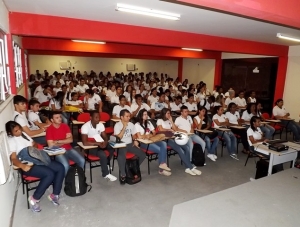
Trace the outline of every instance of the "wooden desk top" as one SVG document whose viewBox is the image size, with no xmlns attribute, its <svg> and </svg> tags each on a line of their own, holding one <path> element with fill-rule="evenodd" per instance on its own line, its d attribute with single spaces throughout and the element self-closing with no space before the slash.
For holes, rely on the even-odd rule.
<svg viewBox="0 0 300 227">
<path fill-rule="evenodd" d="M 282 122 L 279 120 L 271 119 L 267 119 L 264 121 L 276 123 Z"/>
<path fill-rule="evenodd" d="M 122 120 L 119 119 L 109 119 L 114 122 L 118 122 Z"/>
<path fill-rule="evenodd" d="M 246 129 L 244 128 L 246 127 L 237 125 L 235 126 L 230 126 L 230 128 L 242 129 Z"/>
<path fill-rule="evenodd" d="M 215 128 L 216 130 L 223 131 L 232 131 L 230 129 L 226 128 Z"/>
<path fill-rule="evenodd" d="M 205 134 L 209 134 L 213 132 L 214 131 L 202 129 L 201 130 L 199 129 L 194 129 L 194 130 Z"/>
<path fill-rule="evenodd" d="M 148 139 L 137 139 L 137 141 L 138 141 L 145 144 L 149 144 L 154 143 L 154 142 Z"/>
<path fill-rule="evenodd" d="M 86 150 L 98 148 L 98 146 L 84 146 L 82 142 L 78 142 L 77 144 L 83 149 Z"/>
</svg>

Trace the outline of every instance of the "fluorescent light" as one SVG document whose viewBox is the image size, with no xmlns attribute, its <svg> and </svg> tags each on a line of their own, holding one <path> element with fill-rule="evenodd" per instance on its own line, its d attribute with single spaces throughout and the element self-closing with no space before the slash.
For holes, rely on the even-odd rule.
<svg viewBox="0 0 300 227">
<path fill-rule="evenodd" d="M 290 40 L 291 41 L 300 42 L 300 39 L 299 38 L 295 38 L 283 35 L 281 33 L 277 33 L 277 37 L 283 39 Z"/>
<path fill-rule="evenodd" d="M 191 48 L 182 48 L 183 50 L 196 51 L 200 52 L 204 50 L 201 49 Z"/>
<path fill-rule="evenodd" d="M 180 18 L 180 14 L 171 13 L 167 12 L 160 11 L 147 8 L 139 7 L 128 5 L 118 3 L 116 9 L 118 11 L 128 12 L 133 13 L 150 16 L 162 18 L 172 20 L 179 20 Z"/>
<path fill-rule="evenodd" d="M 81 40 L 71 40 L 74 42 L 88 43 L 97 44 L 106 44 L 106 42 L 97 41 L 93 41 Z"/>
</svg>

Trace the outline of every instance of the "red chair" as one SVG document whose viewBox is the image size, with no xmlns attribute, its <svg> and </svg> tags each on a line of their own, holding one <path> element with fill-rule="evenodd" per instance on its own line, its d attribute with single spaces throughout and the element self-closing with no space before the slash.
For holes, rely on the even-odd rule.
<svg viewBox="0 0 300 227">
<path fill-rule="evenodd" d="M 113 154 L 113 159 L 112 172 L 114 169 L 114 162 L 116 158 L 117 160 L 118 154 L 118 149 L 116 149 Z M 126 160 L 131 159 L 134 157 L 136 156 L 132 153 L 128 152 L 126 152 Z"/>
<path fill-rule="evenodd" d="M 90 119 L 90 114 L 88 113 L 82 113 L 78 115 L 77 121 L 82 122 L 88 122 Z"/>
<path fill-rule="evenodd" d="M 106 124 L 109 123 L 109 122 L 111 118 L 109 114 L 105 112 L 100 112 L 100 120 L 106 122 Z M 108 134 L 113 134 L 114 130 L 114 128 L 112 127 L 105 127 L 105 132 Z"/>
<path fill-rule="evenodd" d="M 35 186 L 31 186 L 31 184 L 40 182 L 40 178 L 38 178 L 30 176 L 25 175 L 23 171 L 20 169 L 18 169 L 19 173 L 21 177 L 22 187 L 23 191 L 23 195 L 26 193 L 27 208 L 29 209 L 30 208 L 28 200 L 29 195 L 29 191 L 35 190 L 38 186 L 38 184 L 33 185 Z M 26 191 L 25 190 L 26 188 Z"/>
<path fill-rule="evenodd" d="M 83 102 L 84 100 L 84 96 L 81 96 L 77 99 Z"/>
<path fill-rule="evenodd" d="M 40 107 L 48 107 L 50 103 L 50 101 L 46 101 L 48 102 L 44 102 L 40 104 Z"/>
</svg>

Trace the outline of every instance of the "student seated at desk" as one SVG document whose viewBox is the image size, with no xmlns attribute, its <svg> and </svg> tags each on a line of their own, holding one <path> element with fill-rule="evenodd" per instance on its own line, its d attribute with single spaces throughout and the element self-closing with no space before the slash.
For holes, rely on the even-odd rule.
<svg viewBox="0 0 300 227">
<path fill-rule="evenodd" d="M 135 97 L 136 103 L 134 103 L 131 105 L 131 109 L 130 113 L 131 112 L 133 117 L 136 117 L 141 109 L 146 109 L 148 112 L 150 109 L 150 107 L 145 103 L 143 103 L 143 98 L 141 94 L 139 94 L 135 95 Z"/>
<path fill-rule="evenodd" d="M 236 153 L 237 147 L 236 148 L 237 142 L 237 140 L 235 136 L 232 132 L 231 130 L 227 131 L 216 130 L 218 131 L 218 133 L 219 137 L 225 140 L 227 149 L 230 156 L 231 157 L 234 159 L 239 160 Z M 227 128 L 229 125 L 229 121 L 224 114 L 224 110 L 222 106 L 216 106 L 214 110 L 215 114 L 214 114 L 212 119 L 214 123 L 214 125 L 213 127 L 217 129 L 223 127 L 223 128 Z"/>
<path fill-rule="evenodd" d="M 46 136 L 48 147 L 51 147 L 56 146 L 64 148 L 66 151 L 64 154 L 56 156 L 56 160 L 62 164 L 64 164 L 63 165 L 65 169 L 65 173 L 66 175 L 68 171 L 70 166 L 69 165 L 69 160 L 71 160 L 78 164 L 78 166 L 84 169 L 85 160 L 82 155 L 77 152 L 74 148 L 72 148 L 71 144 L 73 141 L 73 137 L 70 130 L 69 126 L 63 123 L 62 124 L 62 120 L 61 113 L 59 112 L 54 111 L 50 113 L 50 117 L 49 117 L 52 124 L 49 126 L 46 132 Z"/>
<path fill-rule="evenodd" d="M 51 86 L 49 85 L 45 85 L 43 89 L 43 91 L 41 91 L 37 92 L 34 96 L 41 104 L 46 102 L 50 101 L 52 97 L 52 93 Z"/>
<path fill-rule="evenodd" d="M 194 176 L 197 175 L 201 175 L 201 171 L 197 170 L 191 163 L 190 158 L 190 149 L 188 145 L 179 145 L 173 140 L 175 139 L 168 139 L 167 143 L 173 150 L 177 152 L 185 167 L 185 173 L 187 173 Z M 171 116 L 171 112 L 170 109 L 164 108 L 161 112 L 160 119 L 158 119 L 157 123 L 158 129 L 159 131 L 164 132 L 169 131 L 174 132 L 178 131 L 178 129 L 176 125 L 175 125 Z"/>
<path fill-rule="evenodd" d="M 246 101 L 244 97 L 244 92 L 242 91 L 240 91 L 238 95 L 239 96 L 235 98 L 235 104 L 236 104 L 238 109 L 245 109 L 247 105 Z"/>
<path fill-rule="evenodd" d="M 96 149 L 91 149 L 90 152 L 91 154 L 95 153 L 100 159 L 101 168 L 102 172 L 102 177 L 103 177 L 108 180 L 113 181 L 117 180 L 117 178 L 111 174 L 110 175 L 109 170 L 107 164 L 109 163 L 114 151 L 108 144 L 108 139 L 107 134 L 106 134 L 104 125 L 100 122 L 100 115 L 98 111 L 92 111 L 91 113 L 90 111 L 91 120 L 85 123 L 81 128 L 81 135 L 82 141 L 84 146 L 98 146 L 98 148 Z M 107 158 L 105 151 L 103 150 L 108 150 L 110 154 Z M 101 143 L 96 141 L 100 139 L 104 140 Z"/>
<path fill-rule="evenodd" d="M 273 109 L 273 114 L 276 119 L 281 120 L 281 124 L 282 124 L 286 127 L 293 132 L 294 140 L 296 142 L 300 142 L 300 125 L 293 120 L 291 120 L 289 112 L 286 109 L 283 104 L 284 104 L 283 100 L 282 99 L 278 99 L 275 103 L 275 105 Z"/>
<path fill-rule="evenodd" d="M 95 93 L 94 92 L 92 89 L 87 89 L 85 93 L 84 102 L 84 107 L 88 110 L 96 110 L 100 112 L 102 112 L 102 101 L 99 95 Z"/>
<path fill-rule="evenodd" d="M 175 99 L 174 102 L 170 103 L 170 108 L 172 112 L 178 114 L 179 116 L 180 112 L 180 109 L 182 105 L 182 98 L 181 96 L 177 96 L 173 99 Z"/>
<path fill-rule="evenodd" d="M 5 126 L 7 135 L 8 135 L 9 151 L 8 151 L 13 165 L 22 170 L 22 174 L 33 177 L 39 178 L 40 180 L 37 187 L 32 196 L 29 196 L 28 200 L 31 210 L 35 212 L 40 212 L 41 210 L 39 203 L 41 198 L 49 187 L 53 184 L 53 191 L 49 196 L 48 194 L 48 199 L 55 205 L 59 205 L 59 196 L 61 191 L 62 185 L 64 178 L 64 169 L 63 165 L 58 162 L 49 159 L 49 165 L 43 165 L 44 163 L 40 162 L 39 165 L 35 164 L 31 166 L 21 162 L 21 161 L 25 161 L 29 162 L 33 160 L 28 154 L 28 147 L 36 147 L 36 143 L 23 131 L 21 125 L 13 121 L 8 121 Z"/>
<path fill-rule="evenodd" d="M 275 131 L 275 130 L 271 125 L 267 124 L 263 125 L 260 126 L 260 127 L 266 138 L 270 140 L 271 138 L 272 140 L 273 135 Z M 259 102 L 254 103 L 256 104 L 256 110 L 255 108 L 256 113 L 253 115 L 258 117 L 262 120 L 260 121 L 265 121 L 265 119 L 262 114 L 261 112 L 262 106 L 263 105 Z"/>
<path fill-rule="evenodd" d="M 244 120 L 245 125 L 246 124 L 250 124 L 251 116 L 252 118 L 255 114 L 255 110 L 256 106 L 255 103 L 248 103 L 247 106 L 246 110 L 244 111 L 243 112 L 241 119 Z"/>
<path fill-rule="evenodd" d="M 193 125 L 193 121 L 191 117 L 191 116 L 188 115 L 189 112 L 187 107 L 184 104 L 181 108 L 181 116 L 177 117 L 175 121 L 175 124 L 180 132 L 189 133 L 194 133 Z M 199 144 L 202 148 L 203 152 L 205 152 L 205 143 L 198 135 L 194 134 L 193 134 L 189 136 L 189 139 L 187 144 L 190 150 L 190 161 L 192 160 L 193 142 Z"/>
<path fill-rule="evenodd" d="M 46 127 L 42 127 L 40 128 L 29 121 L 28 120 L 26 116 L 27 104 L 27 99 L 20 95 L 16 95 L 13 99 L 14 106 L 15 110 L 13 116 L 13 120 L 19 124 L 21 125 L 22 129 L 25 133 L 31 137 L 33 137 L 46 131 Z M 37 137 L 33 138 L 34 141 L 39 144 L 44 145 L 46 144 L 46 140 L 45 136 L 39 136 L 41 137 Z"/>
<path fill-rule="evenodd" d="M 147 102 L 147 103 L 150 107 L 152 104 L 153 103 L 154 103 L 158 101 L 159 100 L 159 96 L 157 94 L 157 90 L 156 88 L 152 88 L 152 89 L 149 96 L 148 95 Z"/>
<path fill-rule="evenodd" d="M 238 111 L 237 112 L 237 107 L 235 103 L 230 103 L 228 106 L 228 107 L 227 111 L 225 115 L 226 117 L 229 121 L 229 126 L 242 126 L 242 125 L 244 122 L 244 120 L 240 119 L 240 115 Z M 244 148 L 242 152 L 246 154 L 250 153 L 249 152 L 249 145 L 247 139 L 247 137 L 246 128 L 243 129 L 231 128 L 232 132 L 237 135 L 240 136 L 241 140 L 242 143 Z"/>
<path fill-rule="evenodd" d="M 170 176 L 171 174 L 171 170 L 167 165 L 166 163 L 167 159 L 167 145 L 165 141 L 158 141 L 148 145 L 143 143 L 140 143 L 140 147 L 144 149 L 148 149 L 148 150 L 158 154 L 159 170 L 159 174 L 166 176 Z M 156 134 L 155 129 L 151 122 L 148 119 L 148 113 L 146 109 L 142 109 L 139 113 L 137 118 L 137 122 L 135 125 L 137 139 L 148 139 L 155 135 Z"/>
<path fill-rule="evenodd" d="M 257 99 L 256 101 L 256 95 L 255 91 L 251 91 L 250 95 L 247 100 L 248 103 L 256 103 Z"/>
<path fill-rule="evenodd" d="M 170 103 L 169 102 L 165 102 L 165 94 L 163 93 L 159 93 L 159 98 L 157 102 L 153 102 L 151 105 L 151 118 L 153 119 L 158 115 L 159 115 L 161 110 L 164 108 L 169 108 Z"/>
<path fill-rule="evenodd" d="M 120 95 L 119 98 L 119 105 L 114 106 L 112 113 L 112 119 L 120 119 L 120 111 L 124 109 L 127 109 L 131 114 L 131 110 L 129 106 L 124 104 L 126 104 L 126 97 L 124 95 Z"/>
<path fill-rule="evenodd" d="M 127 151 L 136 155 L 139 159 L 139 163 L 141 166 L 141 164 L 144 160 L 146 156 L 146 154 L 138 147 L 139 145 L 138 141 L 134 140 L 134 142 L 132 137 L 136 134 L 136 130 L 134 125 L 130 122 L 129 123 L 130 117 L 130 113 L 127 109 L 123 109 L 122 111 L 121 109 L 120 115 L 121 121 L 117 122 L 114 127 L 114 135 L 118 137 L 122 142 L 126 143 L 126 147 L 118 149 L 118 157 L 117 159 L 120 172 L 120 184 L 123 185 L 126 183 L 126 174 L 125 170 L 126 156 Z"/>
<path fill-rule="evenodd" d="M 235 102 L 235 91 L 233 90 L 229 90 L 228 93 L 229 95 L 226 99 L 224 104 L 226 105 L 223 107 L 228 107 L 229 104 L 233 102 L 234 104 Z"/>
<path fill-rule="evenodd" d="M 29 108 L 28 113 L 28 119 L 31 123 L 40 128 L 47 128 L 51 123 L 48 118 L 44 117 L 44 119 L 42 119 L 39 113 L 39 107 L 40 103 L 35 99 L 31 99 L 28 104 Z M 45 122 L 44 124 L 42 121 L 42 120 Z"/>
<path fill-rule="evenodd" d="M 209 134 L 205 134 L 204 141 L 205 139 L 206 146 L 208 153 L 207 157 L 213 161 L 216 161 L 217 157 L 216 155 L 215 155 L 218 144 L 219 143 L 218 134 L 211 133 Z M 195 129 L 204 129 L 208 130 L 211 129 L 211 125 L 210 120 L 207 115 L 207 111 L 206 108 L 201 106 L 198 111 L 198 115 L 193 119 L 194 123 Z"/>
<path fill-rule="evenodd" d="M 188 113 L 189 115 L 194 116 L 196 115 L 198 110 L 197 105 L 194 100 L 194 94 L 189 93 L 188 97 L 188 101 L 185 103 L 184 104 L 187 108 L 189 112 Z"/>
</svg>

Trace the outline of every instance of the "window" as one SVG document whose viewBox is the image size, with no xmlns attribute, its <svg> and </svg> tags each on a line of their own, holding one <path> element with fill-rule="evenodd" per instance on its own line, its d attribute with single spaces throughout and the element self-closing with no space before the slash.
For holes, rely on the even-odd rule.
<svg viewBox="0 0 300 227">
<path fill-rule="evenodd" d="M 15 72 L 16 82 L 16 87 L 19 88 L 23 83 L 22 67 L 21 54 L 21 49 L 14 41 L 13 43 L 14 59 Z"/>
<path fill-rule="evenodd" d="M 11 89 L 9 71 L 8 57 L 7 50 L 7 39 L 5 34 L 1 32 L 1 29 L 0 31 L 0 100 L 3 101 L 7 98 L 7 95 L 11 94 Z"/>
</svg>

